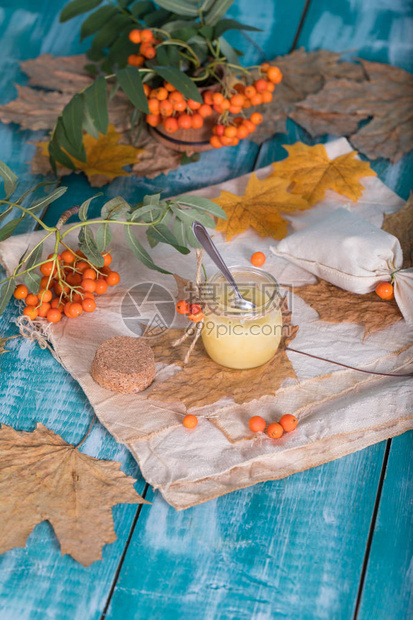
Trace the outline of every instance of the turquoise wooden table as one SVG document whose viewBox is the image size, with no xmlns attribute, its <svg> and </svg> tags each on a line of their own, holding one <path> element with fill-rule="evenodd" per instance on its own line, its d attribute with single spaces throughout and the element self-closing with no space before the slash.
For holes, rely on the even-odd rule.
<svg viewBox="0 0 413 620">
<path fill-rule="evenodd" d="M 46 521 L 35 528 L 24 549 L 14 549 L 0 557 L 0 620 L 47 619 L 187 619 L 352 618 L 381 620 L 413 618 L 412 578 L 413 572 L 413 470 L 412 455 L 413 433 L 409 433 L 328 464 L 279 481 L 259 484 L 177 514 L 147 486 L 130 454 L 97 423 L 81 449 L 92 456 L 120 461 L 125 472 L 138 478 L 136 489 L 154 504 L 149 506 L 118 505 L 113 512 L 118 541 L 103 550 L 103 560 L 85 569 L 68 556 L 63 557 L 51 527 Z M 392 63 L 413 70 L 413 5 L 407 0 L 253 0 L 235 0 L 230 16 L 263 29 L 263 33 L 252 33 L 248 40 L 237 34 L 235 44 L 246 52 L 245 63 L 253 64 L 300 47 L 350 51 L 366 59 Z M 40 421 L 73 444 L 80 440 L 90 423 L 93 414 L 83 391 L 49 353 L 26 341 L 15 339 L 9 343 L 10 353 L 1 357 L 0 421 L 21 430 L 31 430 Z M 58 18 L 64 0 L 1 0 L 0 103 L 16 97 L 15 84 L 27 81 L 17 62 L 45 52 L 60 55 L 75 54 L 85 50 L 77 41 L 79 20 L 60 25 Z M 200 161 L 153 180 L 121 179 L 103 189 L 107 198 L 120 194 L 135 202 L 145 193 L 165 189 L 167 194 L 177 194 L 240 175 L 286 156 L 280 145 L 300 140 L 312 144 L 307 133 L 289 121 L 287 136 L 277 135 L 259 147 L 250 142 L 204 154 Z M 38 135 L 0 124 L 0 156 L 21 178 L 24 187 L 34 184 L 27 164 L 35 150 L 28 142 Z M 380 178 L 406 200 L 411 186 L 413 159 L 412 153 L 394 165 L 383 159 L 372 162 Z M 63 181 L 71 190 L 44 214 L 44 221 L 55 224 L 59 213 L 93 193 L 84 177 L 73 175 Z M 12 335 L 17 329 L 11 322 L 17 313 L 11 306 L 0 322 L 0 335 Z"/>
</svg>

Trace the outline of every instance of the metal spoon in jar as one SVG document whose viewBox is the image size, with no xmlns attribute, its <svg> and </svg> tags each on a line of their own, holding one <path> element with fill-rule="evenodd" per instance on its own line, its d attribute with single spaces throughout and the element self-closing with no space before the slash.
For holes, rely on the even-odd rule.
<svg viewBox="0 0 413 620">
<path fill-rule="evenodd" d="M 198 241 L 232 287 L 235 295 L 235 307 L 247 311 L 256 308 L 255 304 L 246 299 L 242 296 L 232 275 L 206 229 L 199 221 L 194 221 L 192 225 L 192 229 L 195 236 Z"/>
</svg>

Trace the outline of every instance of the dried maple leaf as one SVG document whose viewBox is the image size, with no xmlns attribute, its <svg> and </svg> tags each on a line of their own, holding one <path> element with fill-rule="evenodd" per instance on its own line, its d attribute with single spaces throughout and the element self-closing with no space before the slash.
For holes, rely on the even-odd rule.
<svg viewBox="0 0 413 620">
<path fill-rule="evenodd" d="M 24 547 L 27 538 L 37 524 L 45 520 L 50 521 L 60 542 L 62 554 L 69 554 L 77 561 L 86 566 L 101 558 L 102 545 L 116 541 L 111 508 L 118 503 L 148 503 L 133 489 L 134 479 L 120 471 L 120 463 L 101 460 L 83 454 L 74 446 L 66 443 L 63 439 L 39 423 L 34 432 L 20 432 L 4 425 L 0 430 L 0 554 L 14 547 Z"/>
<path fill-rule="evenodd" d="M 300 297 L 319 314 L 319 320 L 336 324 L 344 322 L 359 323 L 364 327 L 364 338 L 373 333 L 390 326 L 403 319 L 402 315 L 395 301 L 383 301 L 374 293 L 359 295 L 339 288 L 323 280 L 319 280 L 316 284 L 307 285 L 302 287 L 294 288 L 294 293 Z"/>
<path fill-rule="evenodd" d="M 317 93 L 323 87 L 327 80 L 339 78 L 348 78 L 349 80 L 360 81 L 365 78 L 363 68 L 358 64 L 346 62 L 340 62 L 340 54 L 325 50 L 306 52 L 303 47 L 285 56 L 275 58 L 270 64 L 278 66 L 283 74 L 283 80 L 276 88 L 272 102 L 262 106 L 264 121 L 248 139 L 260 144 L 278 132 L 286 133 L 286 121 L 295 111 L 295 104 L 313 93 Z"/>
<path fill-rule="evenodd" d="M 263 237 L 270 236 L 276 239 L 282 239 L 287 235 L 288 223 L 280 213 L 308 209 L 309 203 L 301 197 L 287 192 L 290 182 L 272 175 L 260 181 L 252 172 L 243 196 L 239 196 L 223 190 L 219 197 L 213 201 L 223 208 L 227 216 L 227 220 L 218 219 L 216 230 L 225 232 L 227 241 L 236 235 L 245 231 L 251 226 Z"/>
<path fill-rule="evenodd" d="M 89 62 L 85 54 L 64 57 L 56 56 L 45 53 L 33 59 L 30 59 L 20 62 L 21 70 L 29 76 L 29 85 L 67 93 L 73 95 L 88 86 L 94 79 L 84 67 Z"/>
<path fill-rule="evenodd" d="M 308 201 L 310 206 L 323 199 L 327 189 L 331 189 L 355 202 L 361 196 L 364 188 L 359 181 L 359 177 L 376 176 L 369 163 L 354 159 L 357 153 L 353 151 L 330 160 L 324 146 L 320 144 L 313 146 L 308 146 L 298 141 L 293 145 L 285 145 L 284 148 L 288 151 L 289 155 L 286 159 L 273 164 L 275 177 L 280 177 L 295 182 L 290 192 L 300 195 Z"/>
<path fill-rule="evenodd" d="M 382 229 L 398 238 L 402 247 L 403 257 L 403 261 L 402 268 L 407 269 L 413 266 L 413 193 L 411 193 L 409 198 L 402 209 L 395 213 L 389 215 L 385 214 Z"/>
<path fill-rule="evenodd" d="M 282 306 L 283 314 L 283 336 L 278 350 L 274 357 L 268 363 L 261 367 L 248 370 L 232 370 L 219 366 L 207 355 L 201 342 L 197 343 L 188 364 L 183 366 L 183 361 L 188 346 L 187 342 L 177 347 L 172 347 L 171 343 L 183 334 L 181 329 L 169 329 L 160 338 L 150 342 L 156 361 L 171 364 L 182 366 L 182 370 L 155 386 L 149 395 L 149 398 L 164 402 L 180 401 L 188 408 L 199 407 L 217 402 L 224 397 L 232 396 L 236 403 L 243 404 L 266 395 L 274 395 L 286 378 L 297 378 L 284 348 L 294 339 L 298 330 L 298 326 L 291 326 L 291 314 L 287 309 L 285 299 Z"/>
<path fill-rule="evenodd" d="M 77 160 L 69 155 L 70 159 L 75 163 L 77 169 L 84 172 L 93 186 L 99 187 L 111 181 L 115 178 L 121 176 L 130 176 L 130 172 L 123 171 L 123 167 L 135 163 L 139 154 L 142 153 L 142 149 L 138 149 L 130 145 L 120 144 L 121 134 L 117 133 L 114 125 L 109 125 L 108 131 L 106 135 L 100 134 L 99 139 L 97 139 L 88 134 L 84 134 L 83 143 L 85 148 L 87 161 L 83 162 Z M 43 156 L 48 158 L 48 143 L 42 142 L 38 144 L 41 147 Z"/>
<path fill-rule="evenodd" d="M 329 133 L 349 136 L 353 145 L 371 159 L 385 157 L 394 162 L 413 148 L 413 76 L 402 69 L 389 65 L 361 60 L 362 65 L 369 79 L 359 83 L 346 79 L 338 79 L 327 82 L 323 89 L 297 104 L 295 110 L 290 113 L 291 118 L 301 125 L 314 137 Z M 371 121 L 358 130 L 359 121 L 372 117 Z"/>
</svg>

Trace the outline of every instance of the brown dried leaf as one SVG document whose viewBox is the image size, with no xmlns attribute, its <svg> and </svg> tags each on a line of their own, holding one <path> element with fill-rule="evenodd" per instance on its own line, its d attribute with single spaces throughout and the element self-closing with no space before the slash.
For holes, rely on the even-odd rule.
<svg viewBox="0 0 413 620">
<path fill-rule="evenodd" d="M 319 314 L 319 320 L 337 324 L 342 322 L 359 323 L 364 327 L 364 338 L 373 333 L 400 321 L 403 317 L 395 301 L 385 301 L 379 298 L 374 292 L 363 295 L 359 295 L 339 288 L 323 280 L 319 280 L 318 283 L 295 288 L 293 292 L 300 297 Z"/>
<path fill-rule="evenodd" d="M 360 81 L 364 79 L 364 73 L 361 66 L 353 63 L 345 62 L 340 62 L 340 54 L 325 50 L 320 50 L 306 53 L 303 47 L 285 56 L 275 58 L 270 64 L 278 66 L 283 74 L 283 81 L 276 87 L 272 103 L 262 106 L 264 121 L 249 138 L 258 144 L 260 144 L 278 132 L 286 133 L 286 120 L 295 109 L 295 104 L 303 100 L 312 93 L 316 93 L 321 90 L 328 79 L 347 78 L 351 80 Z"/>
<path fill-rule="evenodd" d="M 84 65 L 90 62 L 84 54 L 65 57 L 60 56 L 56 57 L 49 54 L 42 54 L 36 58 L 23 61 L 20 64 L 22 71 L 29 76 L 29 85 L 44 88 L 74 95 L 93 81 L 93 77 L 84 69 Z"/>
<path fill-rule="evenodd" d="M 20 125 L 23 129 L 40 130 L 51 130 L 62 110 L 72 97 L 71 93 L 49 92 L 38 90 L 24 86 L 16 85 L 18 93 L 18 97 L 9 103 L 0 106 L 0 120 L 4 123 L 15 123 Z"/>
<path fill-rule="evenodd" d="M 327 83 L 322 90 L 309 96 L 306 100 L 296 104 L 296 110 L 291 112 L 290 117 L 301 125 L 314 137 L 329 133 L 337 135 L 349 135 L 353 145 L 371 159 L 386 157 L 394 163 L 413 148 L 413 75 L 395 66 L 361 60 L 363 66 L 369 79 L 359 83 L 346 79 L 333 80 Z M 373 116 L 373 119 L 357 131 L 359 121 Z"/>
<path fill-rule="evenodd" d="M 50 521 L 60 542 L 62 555 L 69 554 L 77 561 L 86 566 L 101 558 L 101 551 L 104 544 L 116 541 L 111 508 L 118 503 L 148 503 L 132 488 L 135 480 L 120 471 L 120 463 L 101 460 L 83 454 L 74 446 L 66 443 L 63 439 L 39 423 L 33 432 L 19 432 L 4 424 L 0 430 L 0 554 L 15 547 L 24 547 L 28 536 L 36 525 L 45 520 Z"/>
<path fill-rule="evenodd" d="M 382 229 L 398 238 L 402 247 L 403 257 L 403 261 L 402 268 L 407 269 L 413 266 L 413 193 L 411 193 L 409 198 L 402 209 L 395 213 L 389 215 L 385 215 L 382 227 Z"/>
<path fill-rule="evenodd" d="M 172 347 L 171 343 L 183 334 L 181 329 L 170 329 L 151 344 L 157 362 L 182 366 L 182 370 L 176 373 L 171 377 L 155 386 L 148 397 L 163 402 L 180 401 L 188 408 L 199 407 L 217 402 L 224 397 L 232 396 L 237 404 L 243 404 L 266 395 L 273 395 L 287 378 L 297 378 L 284 348 L 294 339 L 298 330 L 298 326 L 291 326 L 291 315 L 284 300 L 282 308 L 283 314 L 283 336 L 278 350 L 273 359 L 263 366 L 249 370 L 231 370 L 218 365 L 208 357 L 201 342 L 198 342 L 187 365 L 183 367 L 183 361 L 188 346 L 188 340 L 178 347 Z"/>
<path fill-rule="evenodd" d="M 178 168 L 181 162 L 182 154 L 167 147 L 153 139 L 145 127 L 143 128 L 137 144 L 143 151 L 138 161 L 133 166 L 132 173 L 138 176 L 144 176 L 148 178 L 153 178 L 161 174 L 165 174 Z"/>
</svg>

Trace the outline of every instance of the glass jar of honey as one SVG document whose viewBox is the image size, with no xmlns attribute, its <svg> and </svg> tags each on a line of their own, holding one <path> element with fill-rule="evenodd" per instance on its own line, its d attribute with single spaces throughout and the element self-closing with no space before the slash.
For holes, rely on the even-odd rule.
<svg viewBox="0 0 413 620">
<path fill-rule="evenodd" d="M 233 289 L 220 272 L 215 275 L 202 285 L 201 292 L 204 305 L 204 322 L 201 335 L 206 352 L 218 364 L 233 369 L 247 369 L 261 366 L 270 360 L 277 351 L 282 333 L 281 299 L 277 282 L 272 275 L 260 269 L 249 267 L 231 267 L 230 270 L 238 286 L 242 296 L 253 303 L 256 307 L 247 311 L 237 308 Z"/>
</svg>

